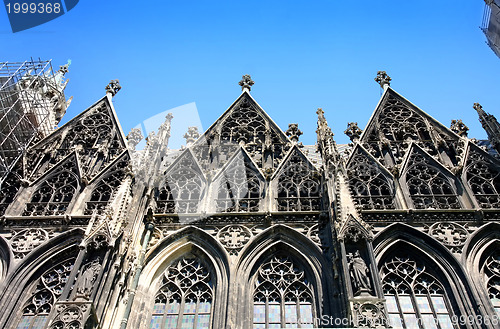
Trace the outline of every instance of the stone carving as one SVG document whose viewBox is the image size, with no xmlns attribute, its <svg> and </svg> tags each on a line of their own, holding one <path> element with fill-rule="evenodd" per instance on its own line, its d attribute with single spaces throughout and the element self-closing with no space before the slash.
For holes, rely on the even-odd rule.
<svg viewBox="0 0 500 329">
<path fill-rule="evenodd" d="M 432 236 L 442 243 L 446 246 L 450 248 L 452 252 L 456 253 L 460 253 L 466 241 L 469 236 L 468 230 L 463 226 L 459 224 L 451 222 L 438 222 L 429 227 L 428 234 Z"/>
<path fill-rule="evenodd" d="M 199 137 L 200 135 L 198 131 L 198 127 L 194 126 L 190 127 L 188 127 L 188 132 L 183 135 L 185 136 L 183 136 L 186 140 L 186 146 L 188 147 L 194 143 Z"/>
<path fill-rule="evenodd" d="M 121 90 L 121 85 L 119 84 L 119 80 L 115 79 L 117 80 L 111 80 L 109 84 L 105 87 L 106 93 L 110 93 L 113 98 L 117 93 L 117 92 Z"/>
<path fill-rule="evenodd" d="M 388 324 L 387 317 L 384 306 L 383 302 L 373 302 L 369 301 L 364 303 L 358 302 L 353 303 L 353 323 L 355 327 L 362 328 L 388 328 Z"/>
<path fill-rule="evenodd" d="M 349 122 L 347 126 L 347 128 L 344 132 L 350 139 L 351 141 L 355 142 L 360 139 L 359 138 L 361 135 L 362 131 L 358 126 L 357 122 Z"/>
<path fill-rule="evenodd" d="M 92 292 L 92 290 L 102 267 L 100 263 L 100 258 L 98 257 L 86 266 L 85 269 L 79 277 L 77 283 L 76 289 L 77 295 L 82 297 L 89 298 Z"/>
<path fill-rule="evenodd" d="M 254 85 L 254 81 L 252 80 L 250 75 L 244 75 L 243 74 L 242 79 L 239 83 L 239 84 L 242 88 L 242 90 L 248 89 L 248 91 L 250 91 L 252 86 Z"/>
<path fill-rule="evenodd" d="M 493 159 L 488 155 L 478 150 L 477 147 L 471 145 L 466 162 L 464 171 L 465 171 L 467 183 L 470 187 L 475 198 L 481 208 L 500 208 L 500 170 Z"/>
<path fill-rule="evenodd" d="M 46 231 L 42 229 L 30 228 L 21 231 L 15 234 L 12 238 L 10 242 L 14 255 L 16 259 L 20 259 L 37 247 L 49 239 L 49 235 Z"/>
<path fill-rule="evenodd" d="M 292 123 L 288 125 L 288 128 L 285 133 L 292 141 L 292 142 L 297 143 L 299 139 L 299 137 L 304 133 L 298 128 L 298 124 L 296 123 Z"/>
<path fill-rule="evenodd" d="M 461 119 L 457 120 L 452 120 L 451 122 L 450 129 L 457 134 L 462 137 L 467 137 L 469 128 L 463 123 Z"/>
<path fill-rule="evenodd" d="M 382 88 L 385 86 L 383 85 L 389 85 L 390 87 L 390 81 L 392 80 L 389 75 L 387 75 L 386 71 L 379 71 L 378 70 L 377 75 L 374 80 L 378 83 L 379 83 Z"/>
<path fill-rule="evenodd" d="M 243 225 L 228 225 L 221 229 L 217 234 L 217 238 L 226 249 L 231 255 L 235 255 L 245 246 L 247 242 L 251 239 L 252 235 L 251 231 Z"/>
<path fill-rule="evenodd" d="M 347 254 L 347 260 L 349 268 L 349 272 L 353 288 L 354 295 L 357 295 L 371 292 L 372 288 L 370 278 L 370 272 L 365 262 L 360 255 L 359 251 L 355 251 L 354 255 L 351 253 Z"/>
<path fill-rule="evenodd" d="M 497 302 L 500 298 L 500 252 L 496 249 L 486 260 L 483 266 L 484 279 L 486 284 L 486 288 L 490 299 L 491 300 L 496 311 L 499 312 L 500 310 L 500 306 Z"/>
<path fill-rule="evenodd" d="M 136 147 L 143 138 L 143 136 L 140 128 L 132 128 L 129 133 L 126 137 L 127 141 L 128 141 L 128 145 L 130 149 L 135 150 Z"/>
<path fill-rule="evenodd" d="M 50 329 L 84 329 L 84 324 L 89 325 L 94 322 L 92 320 L 88 320 L 92 315 L 92 305 L 88 302 L 58 302 L 56 308 L 58 313 L 50 325 Z"/>
</svg>

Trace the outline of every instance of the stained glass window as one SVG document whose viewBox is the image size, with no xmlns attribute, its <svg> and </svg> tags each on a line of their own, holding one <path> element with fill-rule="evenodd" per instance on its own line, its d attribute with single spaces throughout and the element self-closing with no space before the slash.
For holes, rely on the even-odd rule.
<svg viewBox="0 0 500 329">
<path fill-rule="evenodd" d="M 17 329 L 43 329 L 48 319 L 48 316 L 54 304 L 62 293 L 75 261 L 73 258 L 55 266 L 43 274 L 39 280 L 35 290 L 31 296 L 25 303 L 23 310 L 23 314 L 16 328 Z"/>
<path fill-rule="evenodd" d="M 150 325 L 150 329 L 171 329 L 175 328 L 190 329 L 206 329 L 210 328 L 210 324 L 213 300 L 213 291 L 211 275 L 207 267 L 192 255 L 188 255 L 169 266 L 163 275 L 162 281 L 162 285 L 156 295 Z"/>
<path fill-rule="evenodd" d="M 284 256 L 276 256 L 261 266 L 258 272 L 258 276 L 255 284 L 253 322 L 255 328 L 313 328 L 313 300 L 310 285 L 303 270 L 288 257 Z"/>
<path fill-rule="evenodd" d="M 500 317 L 500 256 L 500 252 L 496 251 L 489 256 L 486 260 L 483 266 L 483 272 L 485 276 L 487 292 L 494 308 L 498 316 Z"/>
<path fill-rule="evenodd" d="M 388 314 L 389 322 L 393 328 L 422 329 L 450 329 L 455 328 L 452 323 L 451 319 L 452 313 L 446 294 L 441 284 L 436 278 L 426 271 L 425 267 L 406 256 L 396 257 L 384 264 L 381 270 L 381 276 Z"/>
</svg>

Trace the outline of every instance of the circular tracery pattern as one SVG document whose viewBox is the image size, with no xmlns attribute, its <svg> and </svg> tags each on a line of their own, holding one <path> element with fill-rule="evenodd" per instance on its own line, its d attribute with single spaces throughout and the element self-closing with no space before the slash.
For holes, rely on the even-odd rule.
<svg viewBox="0 0 500 329">
<path fill-rule="evenodd" d="M 28 253 L 49 239 L 48 233 L 41 229 L 32 228 L 34 229 L 26 229 L 19 232 L 14 235 L 11 240 L 10 243 L 15 256 L 15 258 L 22 258 Z"/>
</svg>

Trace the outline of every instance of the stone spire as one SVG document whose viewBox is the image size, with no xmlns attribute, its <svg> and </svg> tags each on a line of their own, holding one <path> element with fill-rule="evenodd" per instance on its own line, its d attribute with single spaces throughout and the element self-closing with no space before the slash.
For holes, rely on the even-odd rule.
<svg viewBox="0 0 500 329">
<path fill-rule="evenodd" d="M 379 83 L 381 87 L 385 90 L 386 89 L 390 86 L 390 81 L 392 80 L 388 74 L 387 75 L 386 71 L 379 71 L 378 70 L 377 75 L 374 80 L 378 83 Z"/>
<path fill-rule="evenodd" d="M 479 120 L 481 123 L 487 134 L 492 147 L 500 153 L 500 125 L 497 120 L 494 116 L 485 112 L 482 107 L 479 103 L 474 103 L 473 107 L 477 112 L 479 116 Z"/>
<path fill-rule="evenodd" d="M 121 88 L 120 83 L 119 85 L 119 80 L 115 79 L 117 80 L 111 80 L 109 84 L 105 87 L 106 93 L 107 94 L 109 93 L 113 98 Z"/>
<path fill-rule="evenodd" d="M 242 92 L 243 91 L 247 90 L 249 93 L 251 89 L 252 88 L 250 87 L 254 85 L 254 81 L 252 80 L 250 75 L 244 75 L 243 74 L 242 79 L 239 83 L 239 84 L 242 88 Z"/>
</svg>

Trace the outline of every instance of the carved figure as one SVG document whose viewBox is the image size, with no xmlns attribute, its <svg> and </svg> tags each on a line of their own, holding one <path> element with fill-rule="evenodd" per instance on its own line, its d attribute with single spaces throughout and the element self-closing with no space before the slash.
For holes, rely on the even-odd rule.
<svg viewBox="0 0 500 329">
<path fill-rule="evenodd" d="M 371 285 L 369 277 L 369 270 L 365 262 L 361 257 L 359 251 L 355 251 L 354 256 L 352 253 L 348 254 L 348 261 L 350 277 L 355 289 L 355 293 L 358 293 L 362 291 L 367 291 L 371 290 Z"/>
<path fill-rule="evenodd" d="M 91 293 L 93 287 L 99 273 L 101 269 L 100 260 L 98 257 L 97 259 L 93 260 L 87 268 L 80 277 L 78 281 L 77 288 L 77 294 L 89 297 Z"/>
</svg>

